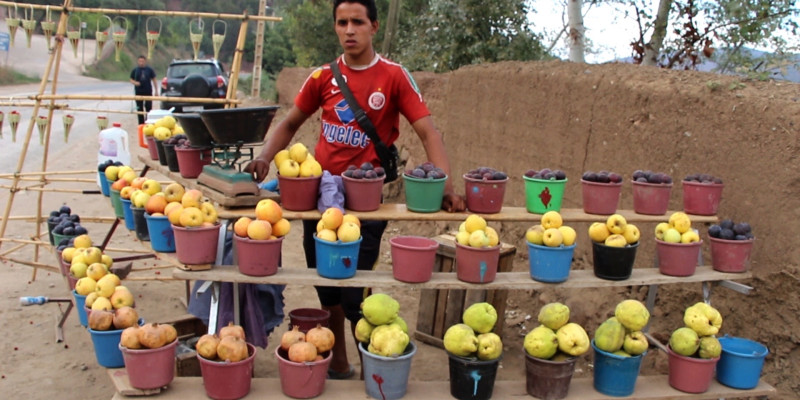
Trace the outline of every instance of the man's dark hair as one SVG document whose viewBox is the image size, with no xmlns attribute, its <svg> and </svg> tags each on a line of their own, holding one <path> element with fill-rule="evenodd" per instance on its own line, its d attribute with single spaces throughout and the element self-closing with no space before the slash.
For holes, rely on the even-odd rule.
<svg viewBox="0 0 800 400">
<path fill-rule="evenodd" d="M 333 13 L 334 23 L 336 20 L 336 11 L 339 5 L 343 3 L 357 3 L 362 5 L 366 7 L 367 11 L 367 15 L 371 22 L 375 22 L 378 18 L 377 13 L 377 8 L 376 4 L 374 0 L 335 0 L 333 6 Z"/>
<path fill-rule="evenodd" d="M 146 61 L 146 57 L 144 55 L 140 55 L 139 54 L 138 59 L 145 59 Z"/>
</svg>

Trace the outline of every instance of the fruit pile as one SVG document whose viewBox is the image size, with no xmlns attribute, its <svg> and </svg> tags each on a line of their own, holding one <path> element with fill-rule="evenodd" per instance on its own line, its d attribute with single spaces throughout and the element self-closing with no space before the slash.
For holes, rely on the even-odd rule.
<svg viewBox="0 0 800 400">
<path fill-rule="evenodd" d="M 563 170 L 557 169 L 543 168 L 545 169 L 538 170 L 530 169 L 525 172 L 523 176 L 534 179 L 549 180 L 566 180 L 566 174 Z"/>
<path fill-rule="evenodd" d="M 123 330 L 134 327 L 138 327 L 139 323 L 139 318 L 138 313 L 132 306 L 125 306 L 118 309 L 110 310 L 92 310 L 88 316 L 88 327 L 93 330 L 98 331 L 119 330 Z"/>
<path fill-rule="evenodd" d="M 301 363 L 306 362 L 321 361 L 326 357 L 322 355 L 333 348 L 335 341 L 335 336 L 329 328 L 318 325 L 310 329 L 305 333 L 299 330 L 299 325 L 295 325 L 293 329 L 286 332 L 282 335 L 280 343 L 280 348 L 287 353 L 287 358 L 291 361 Z"/>
<path fill-rule="evenodd" d="M 80 218 L 78 214 L 72 214 L 70 207 L 63 205 L 57 210 L 50 211 L 47 222 L 55 225 L 51 233 L 74 237 L 80 235 L 84 235 L 88 233 L 87 229 L 80 225 Z M 70 239 L 67 239 L 67 241 L 63 243 L 55 243 L 57 249 L 61 250 L 70 245 Z"/>
<path fill-rule="evenodd" d="M 691 219 L 685 212 L 674 212 L 669 218 L 668 222 L 662 222 L 658 224 L 655 229 L 655 235 L 657 240 L 672 243 L 692 243 L 700 241 L 699 233 L 691 228 Z"/>
<path fill-rule="evenodd" d="M 459 226 L 459 230 L 456 236 L 456 242 L 461 245 L 480 248 L 487 247 L 493 247 L 499 245 L 499 237 L 495 229 L 488 226 L 486 220 L 482 217 L 476 214 L 470 214 Z"/>
<path fill-rule="evenodd" d="M 618 214 L 613 214 L 607 218 L 606 222 L 594 222 L 588 229 L 590 239 L 594 242 L 603 244 L 612 247 L 623 247 L 635 244 L 640 240 L 640 230 L 633 224 L 628 223 L 622 215 Z"/>
<path fill-rule="evenodd" d="M 104 174 L 110 184 L 110 188 L 119 191 L 121 196 L 121 189 L 131 184 L 138 176 L 131 166 L 123 165 L 116 165 L 120 163 L 114 163 L 105 167 Z"/>
<path fill-rule="evenodd" d="M 142 131 L 145 136 L 152 136 L 157 140 L 164 141 L 175 135 L 183 134 L 184 132 L 183 128 L 178 124 L 173 116 L 168 115 L 158 119 L 155 123 L 144 125 Z"/>
<path fill-rule="evenodd" d="M 649 343 L 642 330 L 649 322 L 650 314 L 646 307 L 639 300 L 627 299 L 619 303 L 616 307 L 614 316 L 601 323 L 594 335 L 595 346 L 599 349 L 616 355 L 628 357 L 640 355 L 647 351 Z"/>
<path fill-rule="evenodd" d="M 462 315 L 462 323 L 453 325 L 446 330 L 443 339 L 444 347 L 450 353 L 456 356 L 473 358 L 477 357 L 480 360 L 493 360 L 499 358 L 503 351 L 503 344 L 500 336 L 493 332 L 498 316 L 495 308 L 490 303 L 482 302 L 470 305 Z"/>
<path fill-rule="evenodd" d="M 365 162 L 359 167 L 352 165 L 348 166 L 347 170 L 342 173 L 343 176 L 354 179 L 379 179 L 385 177 L 385 172 L 384 168 L 380 166 L 376 167 L 375 168 L 371 162 Z"/>
<path fill-rule="evenodd" d="M 163 141 L 163 144 L 167 145 L 184 146 L 188 147 L 189 140 L 187 135 L 181 133 L 179 134 L 174 134 Z"/>
<path fill-rule="evenodd" d="M 641 183 L 662 184 L 670 184 L 673 182 L 671 176 L 665 173 L 661 172 L 655 172 L 648 170 L 636 170 L 632 175 L 633 181 Z"/>
<path fill-rule="evenodd" d="M 255 220 L 248 217 L 241 217 L 235 222 L 233 227 L 234 233 L 240 237 L 245 237 L 254 240 L 270 240 L 285 236 L 290 230 L 291 226 L 289 221 L 283 217 L 283 211 L 279 204 L 271 199 L 262 199 L 257 204 L 255 208 Z"/>
<path fill-rule="evenodd" d="M 714 238 L 728 240 L 753 240 L 754 238 L 750 224 L 746 222 L 736 223 L 730 219 L 724 219 L 718 224 L 711 225 L 708 230 L 709 236 Z"/>
<path fill-rule="evenodd" d="M 705 184 L 722 184 L 723 182 L 721 178 L 708 174 L 700 173 L 688 175 L 684 177 L 683 181 L 690 182 L 697 182 Z"/>
<path fill-rule="evenodd" d="M 249 355 L 248 347 L 246 342 L 244 329 L 239 325 L 235 325 L 231 322 L 228 326 L 222 327 L 217 335 L 205 334 L 198 341 L 195 346 L 198 355 L 210 361 L 229 362 L 237 362 L 246 359 Z"/>
<path fill-rule="evenodd" d="M 467 178 L 478 180 L 504 180 L 508 179 L 507 174 L 501 171 L 498 171 L 493 168 L 487 167 L 480 167 L 475 169 L 469 170 L 464 176 Z"/>
<path fill-rule="evenodd" d="M 428 161 L 419 165 L 412 169 L 406 170 L 403 175 L 419 179 L 443 179 L 447 177 L 447 176 L 443 169 L 434 165 L 432 162 Z"/>
<path fill-rule="evenodd" d="M 692 357 L 708 359 L 712 359 L 720 356 L 721 350 L 721 344 L 715 336 L 719 331 L 722 325 L 723 319 L 718 310 L 711 306 L 703 302 L 698 302 L 685 310 L 683 319 L 685 326 L 677 329 L 671 333 L 669 342 L 670 348 L 676 353 L 688 357 Z"/>
<path fill-rule="evenodd" d="M 549 247 L 570 246 L 574 244 L 576 239 L 576 231 L 572 228 L 563 224 L 563 220 L 560 214 L 556 211 L 548 211 L 541 217 L 541 224 L 537 224 L 528 229 L 525 236 L 528 242 L 535 245 L 543 245 Z"/>
<path fill-rule="evenodd" d="M 578 323 L 569 322 L 570 312 L 569 306 L 556 302 L 547 304 L 540 309 L 537 319 L 541 324 L 532 330 L 524 337 L 523 346 L 528 355 L 536 358 L 555 361 L 561 361 L 566 358 L 579 356 L 587 352 L 591 343 L 587 333 Z"/>
<path fill-rule="evenodd" d="M 316 227 L 316 235 L 319 239 L 331 242 L 335 242 L 340 241 L 344 243 L 358 241 L 361 237 L 360 229 L 361 225 L 360 221 L 355 215 L 342 213 L 342 210 L 336 207 L 329 207 L 323 212 L 319 221 Z"/>
<path fill-rule="evenodd" d="M 365 298 L 361 305 L 362 318 L 357 323 L 355 329 L 355 337 L 359 342 L 367 344 L 367 350 L 371 353 L 386 357 L 396 357 L 403 354 L 410 341 L 407 324 L 398 314 L 399 310 L 399 303 L 389 295 L 381 293 L 375 293 Z"/>
<path fill-rule="evenodd" d="M 142 326 L 134 325 L 124 329 L 120 338 L 120 345 L 128 349 L 155 349 L 163 347 L 172 343 L 177 340 L 178 335 L 177 331 L 173 325 L 169 324 L 150 323 Z"/>
<path fill-rule="evenodd" d="M 298 177 L 316 177 L 322 175 L 322 169 L 321 165 L 309 152 L 306 146 L 301 143 L 295 143 L 287 149 L 282 150 L 275 154 L 273 161 L 278 170 L 278 174 L 283 177 L 293 178 Z"/>
<path fill-rule="evenodd" d="M 604 170 L 598 171 L 600 172 L 587 171 L 581 176 L 584 181 L 600 183 L 621 183 L 623 179 L 621 175 L 617 173 L 611 172 Z"/>
<path fill-rule="evenodd" d="M 125 165 L 120 161 L 116 161 L 109 159 L 108 159 L 97 165 L 99 166 L 98 167 L 98 171 L 104 173 L 104 175 L 109 166 L 114 166 L 118 168 Z M 109 179 L 109 182 L 113 182 L 117 179 L 116 178 L 114 179 Z M 116 177 L 118 172 L 114 172 L 114 177 Z M 105 176 L 108 177 L 108 175 Z"/>
<path fill-rule="evenodd" d="M 196 189 L 192 189 L 186 190 L 180 183 L 174 182 L 168 185 L 162 193 L 157 193 L 149 197 L 146 203 L 145 208 L 146 212 L 152 216 L 166 216 L 170 223 L 174 226 L 189 228 L 196 227 L 208 227 L 216 225 L 218 221 L 217 211 L 211 202 L 203 196 L 202 192 Z"/>
</svg>

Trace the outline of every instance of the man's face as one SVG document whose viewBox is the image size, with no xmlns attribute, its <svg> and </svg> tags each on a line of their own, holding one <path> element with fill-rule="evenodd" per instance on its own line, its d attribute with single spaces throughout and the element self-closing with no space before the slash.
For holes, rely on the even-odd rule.
<svg viewBox="0 0 800 400">
<path fill-rule="evenodd" d="M 377 21 L 373 22 L 369 20 L 366 7 L 360 4 L 346 2 L 340 4 L 336 10 L 335 31 L 345 54 L 352 58 L 358 58 L 361 56 L 372 58 L 372 40 L 378 29 L 378 25 Z"/>
<path fill-rule="evenodd" d="M 138 66 L 140 67 L 144 67 L 146 64 L 146 59 L 144 58 L 138 58 L 137 61 Z"/>
</svg>

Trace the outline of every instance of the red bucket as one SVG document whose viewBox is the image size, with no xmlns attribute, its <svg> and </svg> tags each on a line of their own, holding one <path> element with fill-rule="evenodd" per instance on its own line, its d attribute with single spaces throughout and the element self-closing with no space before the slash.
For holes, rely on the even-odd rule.
<svg viewBox="0 0 800 400">
<path fill-rule="evenodd" d="M 157 147 L 155 138 L 152 136 L 146 136 L 146 140 L 148 152 L 152 160 L 159 160 L 159 155 Z"/>
<path fill-rule="evenodd" d="M 143 390 L 159 388 L 168 385 L 174 379 L 176 348 L 178 341 L 177 339 L 171 343 L 156 349 L 128 349 L 119 344 L 119 348 L 122 353 L 130 384 L 132 387 Z"/>
<path fill-rule="evenodd" d="M 289 178 L 278 175 L 278 179 L 281 205 L 284 209 L 292 211 L 307 211 L 316 209 L 319 192 L 319 186 L 321 181 L 321 177 L 307 177 Z"/>
<path fill-rule="evenodd" d="M 669 203 L 672 184 L 656 184 L 632 181 L 633 199 L 634 211 L 639 214 L 652 215 L 662 215 L 666 213 Z"/>
<path fill-rule="evenodd" d="M 684 211 L 689 214 L 700 215 L 716 215 L 722 196 L 723 184 L 709 183 L 704 183 L 692 181 L 682 181 Z"/>
<path fill-rule="evenodd" d="M 189 228 L 183 227 L 173 226 L 175 245 L 175 251 L 179 262 L 190 265 L 207 264 L 212 264 L 216 261 L 217 251 L 217 245 L 219 237 L 220 225 L 219 224 L 209 227 L 193 227 Z"/>
<path fill-rule="evenodd" d="M 456 243 L 455 259 L 457 272 L 457 279 L 465 282 L 476 283 L 486 283 L 494 281 L 497 272 L 499 261 L 500 249 L 499 245 L 491 247 L 481 248 L 466 246 Z"/>
<path fill-rule="evenodd" d="M 350 210 L 363 212 L 374 211 L 380 207 L 382 195 L 382 190 L 385 177 L 370 179 L 355 179 L 342 175 L 342 179 L 345 193 L 345 207 Z"/>
<path fill-rule="evenodd" d="M 394 278 L 402 282 L 415 283 L 428 282 L 431 278 L 437 250 L 440 244 L 432 239 L 424 237 L 412 236 L 398 236 L 390 239 L 392 263 L 392 269 Z"/>
<path fill-rule="evenodd" d="M 728 240 L 710 237 L 711 256 L 712 266 L 714 270 L 722 272 L 737 273 L 746 272 L 750 267 L 750 257 L 753 245 L 755 239 L 749 240 Z"/>
<path fill-rule="evenodd" d="M 706 359 L 682 356 L 674 352 L 668 346 L 668 358 L 669 370 L 668 381 L 671 387 L 684 392 L 691 393 L 703 393 L 707 391 L 714 375 L 716 365 L 720 357 L 710 359 Z"/>
<path fill-rule="evenodd" d="M 582 190 L 583 208 L 584 212 L 591 214 L 610 215 L 616 212 L 619 200 L 621 196 L 622 182 L 616 183 L 605 183 L 588 181 L 581 179 Z"/>
<path fill-rule="evenodd" d="M 306 399 L 316 397 L 323 393 L 329 365 L 332 358 L 332 352 L 329 351 L 326 357 L 320 361 L 304 362 L 294 362 L 289 360 L 287 352 L 279 346 L 275 348 L 275 355 L 278 361 L 278 369 L 282 392 L 286 395 L 293 398 Z"/>
<path fill-rule="evenodd" d="M 699 262 L 699 257 L 702 241 L 690 243 L 675 243 L 667 242 L 656 239 L 658 261 L 658 265 L 660 273 L 671 276 L 689 276 L 693 275 Z"/>
<path fill-rule="evenodd" d="M 281 257 L 281 248 L 283 237 L 270 240 L 255 240 L 234 235 L 234 239 L 236 246 L 236 253 L 239 272 L 245 275 L 254 276 L 269 276 L 277 273 Z"/>
<path fill-rule="evenodd" d="M 294 326 L 298 326 L 300 331 L 304 333 L 318 325 L 325 327 L 329 327 L 330 311 L 322 309 L 310 308 L 300 308 L 291 310 L 288 315 L 290 319 L 289 327 L 290 331 Z"/>
<path fill-rule="evenodd" d="M 188 147 L 175 147 L 179 171 L 181 176 L 188 179 L 193 179 L 198 177 L 202 171 L 204 165 L 209 165 L 211 162 L 211 151 L 208 149 Z"/>
<path fill-rule="evenodd" d="M 207 396 L 215 400 L 233 400 L 241 398 L 245 396 L 250 392 L 251 382 L 254 366 L 254 360 L 256 353 L 256 348 L 252 344 L 247 343 L 249 357 L 244 360 L 232 363 L 221 361 L 211 361 L 197 355 L 199 361 L 203 383 Z"/>
<path fill-rule="evenodd" d="M 499 213 L 502 209 L 503 202 L 506 185 L 508 178 L 501 180 L 488 180 L 468 178 L 465 174 L 463 177 L 465 183 L 466 203 L 467 208 L 470 212 L 477 213 L 490 214 Z"/>
</svg>

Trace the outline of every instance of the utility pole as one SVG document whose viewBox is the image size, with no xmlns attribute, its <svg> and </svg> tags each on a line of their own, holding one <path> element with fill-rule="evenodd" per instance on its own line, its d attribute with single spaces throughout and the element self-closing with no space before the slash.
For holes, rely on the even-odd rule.
<svg viewBox="0 0 800 400">
<path fill-rule="evenodd" d="M 259 19 L 257 23 L 257 32 L 255 41 L 254 58 L 254 65 L 252 73 L 252 83 L 251 96 L 256 98 L 260 96 L 260 91 L 262 68 L 263 46 L 264 38 L 265 20 Z M 259 0 L 258 16 L 265 16 L 266 10 L 266 0 Z"/>
</svg>

